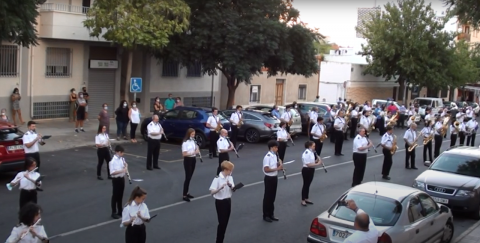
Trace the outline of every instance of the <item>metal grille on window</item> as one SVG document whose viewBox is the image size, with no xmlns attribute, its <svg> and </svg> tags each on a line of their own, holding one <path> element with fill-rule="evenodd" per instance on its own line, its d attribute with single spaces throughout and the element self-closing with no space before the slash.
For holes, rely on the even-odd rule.
<svg viewBox="0 0 480 243">
<path fill-rule="evenodd" d="M 0 45 L 0 77 L 16 77 L 18 74 L 18 46 L 14 45 Z"/>
<path fill-rule="evenodd" d="M 364 22 L 367 22 L 372 20 L 372 14 L 378 13 L 379 14 L 380 12 L 380 8 L 378 7 L 374 7 L 376 8 L 358 8 L 357 13 L 357 27 L 361 29 L 364 29 L 365 27 Z M 364 38 L 363 34 L 361 33 L 357 30 L 356 33 L 356 37 L 359 38 Z"/>
<path fill-rule="evenodd" d="M 65 48 L 47 48 L 46 63 L 46 77 L 71 77 L 71 49 Z"/>
<path fill-rule="evenodd" d="M 202 67 L 200 62 L 196 62 L 193 64 L 191 64 L 187 66 L 187 77 L 202 77 Z"/>
<path fill-rule="evenodd" d="M 210 107 L 212 106 L 212 102 L 211 97 L 184 97 L 183 100 L 184 105 L 186 106 L 205 107 Z"/>
<path fill-rule="evenodd" d="M 252 85 L 250 88 L 250 102 L 260 102 L 260 86 L 258 85 Z"/>
<path fill-rule="evenodd" d="M 179 64 L 177 61 L 169 60 L 164 60 L 162 64 L 162 76 L 165 77 L 178 77 L 179 68 Z"/>
<path fill-rule="evenodd" d="M 306 92 L 307 88 L 306 85 L 301 85 L 299 86 L 298 95 L 298 99 L 303 100 L 307 99 L 306 98 Z"/>
<path fill-rule="evenodd" d="M 60 118 L 69 117 L 69 113 L 70 103 L 69 101 L 60 101 L 56 102 L 34 102 L 33 105 L 33 119 L 43 119 Z"/>
</svg>

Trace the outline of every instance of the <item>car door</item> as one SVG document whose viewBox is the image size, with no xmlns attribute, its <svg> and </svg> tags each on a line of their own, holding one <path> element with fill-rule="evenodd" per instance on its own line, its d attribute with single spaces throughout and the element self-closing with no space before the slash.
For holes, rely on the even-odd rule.
<svg viewBox="0 0 480 243">
<path fill-rule="evenodd" d="M 194 128 L 195 130 L 198 112 L 194 110 L 181 110 L 178 115 L 178 119 L 174 129 L 175 133 L 175 137 L 184 137 L 186 132 L 189 128 Z"/>
<path fill-rule="evenodd" d="M 163 119 L 161 123 L 165 133 L 167 136 L 168 137 L 172 136 L 175 137 L 175 131 L 176 123 L 178 120 L 178 116 L 180 112 L 180 110 L 175 109 L 169 111 L 164 114 Z"/>
<path fill-rule="evenodd" d="M 427 222 L 427 226 L 431 229 L 427 230 L 429 234 L 427 242 L 434 242 L 442 237 L 444 226 L 446 222 L 441 222 L 445 220 L 440 213 L 440 210 L 437 203 L 428 195 L 424 193 L 420 193 L 418 196 L 419 199 L 425 214 L 425 221 Z"/>
<path fill-rule="evenodd" d="M 409 236 L 410 242 L 424 242 L 428 239 L 431 234 L 428 230 L 430 229 L 429 222 L 425 221 L 423 209 L 419 199 L 416 195 L 415 195 L 410 198 L 407 208 L 408 212 L 408 218 L 409 224 L 405 226 L 405 233 Z"/>
</svg>

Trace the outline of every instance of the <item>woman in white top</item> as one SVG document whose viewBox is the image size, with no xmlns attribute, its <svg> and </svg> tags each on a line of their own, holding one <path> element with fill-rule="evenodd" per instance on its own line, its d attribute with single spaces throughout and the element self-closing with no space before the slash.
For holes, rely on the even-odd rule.
<svg viewBox="0 0 480 243">
<path fill-rule="evenodd" d="M 278 150 L 279 160 L 280 158 L 283 162 L 285 156 L 287 145 L 287 141 L 289 140 L 290 136 L 287 131 L 286 128 L 286 122 L 282 121 L 279 126 L 280 126 L 280 130 L 277 131 L 277 140 L 279 144 Z"/>
<path fill-rule="evenodd" d="M 322 164 L 321 160 L 315 153 L 315 143 L 312 141 L 307 141 L 305 144 L 306 151 L 302 155 L 302 162 L 303 166 L 302 171 L 303 184 L 302 191 L 302 200 L 301 204 L 304 206 L 307 206 L 307 204 L 314 204 L 309 199 L 309 189 L 314 177 L 315 167 Z"/>
<path fill-rule="evenodd" d="M 195 140 L 195 131 L 193 128 L 189 128 L 187 131 L 182 144 L 182 154 L 184 161 L 185 179 L 183 189 L 183 200 L 189 202 L 190 202 L 190 199 L 195 198 L 189 194 L 189 185 L 192 177 L 195 170 L 196 162 L 196 155 L 200 153 L 199 148 Z"/>
<path fill-rule="evenodd" d="M 128 115 L 130 122 L 130 129 L 131 127 L 130 134 L 131 142 L 134 143 L 136 143 L 137 142 L 136 137 L 136 131 L 137 127 L 140 122 L 140 113 L 135 101 L 132 101 L 131 103 L 131 107 L 129 110 Z"/>
<path fill-rule="evenodd" d="M 145 223 L 150 221 L 151 217 L 150 218 L 149 210 L 147 206 L 144 202 L 147 196 L 147 192 L 138 186 L 134 188 L 126 205 L 122 212 L 122 222 L 121 227 L 126 226 L 125 239 L 126 243 L 146 243 L 146 230 Z"/>
<path fill-rule="evenodd" d="M 14 227 L 10 235 L 6 241 L 6 243 L 48 243 L 49 241 L 43 225 L 40 224 L 41 218 L 41 208 L 37 205 L 33 203 L 29 203 L 20 209 L 19 216 L 19 224 Z"/>
<path fill-rule="evenodd" d="M 83 95 L 83 93 L 79 93 L 79 97 L 76 100 L 77 108 L 76 113 L 75 130 L 78 134 L 79 130 L 78 129 L 80 126 L 80 131 L 85 132 L 83 128 L 83 124 L 86 117 L 86 106 L 87 104 L 85 99 Z"/>
<path fill-rule="evenodd" d="M 97 179 L 100 180 L 104 180 L 101 176 L 101 170 L 104 162 L 104 160 L 107 165 L 107 171 L 108 179 L 111 179 L 109 167 L 109 163 L 111 160 L 111 153 L 114 153 L 111 150 L 109 138 L 107 131 L 107 127 L 104 125 L 100 125 L 97 134 L 95 138 L 95 144 L 97 148 L 97 156 L 98 160 L 97 167 Z"/>
</svg>

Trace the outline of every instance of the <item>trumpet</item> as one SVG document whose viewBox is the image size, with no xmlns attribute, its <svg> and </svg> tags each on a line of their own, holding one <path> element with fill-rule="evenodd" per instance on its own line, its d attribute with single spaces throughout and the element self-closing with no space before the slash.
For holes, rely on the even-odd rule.
<svg viewBox="0 0 480 243">
<path fill-rule="evenodd" d="M 21 235 L 20 239 L 23 239 L 26 235 L 30 233 L 29 227 L 28 227 L 26 232 Z M 40 218 L 30 227 L 34 227 L 38 225 L 37 224 L 41 221 L 41 218 Z"/>
<path fill-rule="evenodd" d="M 23 175 L 14 181 L 10 183 L 7 183 L 6 186 L 9 191 L 13 191 L 12 190 L 17 184 L 18 186 L 18 182 L 25 177 L 25 174 L 35 172 L 38 168 L 37 166 L 34 170 L 30 171 L 26 171 L 22 174 Z"/>
<path fill-rule="evenodd" d="M 123 162 L 126 169 L 125 173 L 129 181 L 129 184 L 132 184 L 132 180 L 128 169 L 128 165 L 123 157 L 122 158 Z"/>
</svg>

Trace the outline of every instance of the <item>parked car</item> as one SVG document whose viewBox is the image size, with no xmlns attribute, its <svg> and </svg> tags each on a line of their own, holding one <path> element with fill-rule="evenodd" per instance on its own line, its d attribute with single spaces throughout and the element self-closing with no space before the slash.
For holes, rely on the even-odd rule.
<svg viewBox="0 0 480 243">
<path fill-rule="evenodd" d="M 161 124 L 168 139 L 183 139 L 188 128 L 194 128 L 196 132 L 195 138 L 200 148 L 205 148 L 209 142 L 209 137 L 210 129 L 206 127 L 207 118 L 212 115 L 211 108 L 180 106 L 166 112 L 159 117 Z M 147 125 L 152 121 L 152 117 L 143 120 L 141 127 L 141 132 L 144 138 L 147 139 Z M 219 114 L 220 121 L 225 129 L 230 130 L 230 122 Z"/>
<path fill-rule="evenodd" d="M 291 109 L 290 111 L 292 116 L 293 122 L 292 126 L 290 128 L 290 133 L 293 134 L 301 133 L 302 131 L 302 124 L 300 115 L 295 109 Z M 274 106 L 264 105 L 256 105 L 254 106 L 250 106 L 245 109 L 248 110 L 258 110 L 266 112 L 270 112 L 270 111 L 273 107 Z M 287 107 L 283 106 L 278 106 L 279 108 L 279 112 L 281 116 L 285 113 Z"/>
<path fill-rule="evenodd" d="M 355 232 L 354 225 L 354 221 L 356 213 L 346 207 L 343 202 L 347 199 L 353 199 L 358 207 L 368 214 L 379 232 L 378 242 L 385 243 L 428 242 L 450 242 L 454 233 L 453 217 L 450 209 L 446 206 L 437 203 L 427 194 L 414 188 L 390 183 L 380 182 L 368 182 L 350 189 L 341 196 L 329 209 L 318 216 L 312 221 L 307 241 L 314 243 L 332 243 L 342 242 L 349 236 Z"/>
<path fill-rule="evenodd" d="M 25 159 L 25 155 L 23 147 L 23 139 L 22 141 L 23 132 L 18 129 L 17 127 L 12 124 L 4 122 L 0 122 L 0 172 L 15 172 L 23 169 Z"/>
<path fill-rule="evenodd" d="M 442 98 L 428 97 L 418 97 L 414 99 L 413 103 L 417 105 L 418 107 L 418 112 L 421 116 L 423 120 L 425 117 L 425 113 L 427 108 L 431 108 L 432 110 L 432 114 L 436 114 L 444 107 Z"/>
<path fill-rule="evenodd" d="M 279 128 L 280 121 L 273 116 L 272 116 L 270 112 L 258 111 L 251 111 L 246 110 L 242 111 L 244 124 L 240 127 L 238 135 L 239 138 L 244 138 L 247 142 L 252 143 L 258 143 L 261 139 L 276 138 L 276 133 Z M 220 114 L 230 120 L 231 115 L 236 110 L 225 110 L 220 112 Z"/>
<path fill-rule="evenodd" d="M 377 105 L 381 105 L 381 106 L 385 105 L 388 106 L 392 103 L 398 108 L 396 109 L 400 109 L 400 105 L 395 101 L 390 101 L 379 99 L 373 99 L 371 105 L 372 103 L 372 107 L 376 107 Z"/>
<path fill-rule="evenodd" d="M 317 107 L 318 109 L 319 116 L 321 116 L 324 118 L 324 122 L 327 128 L 327 132 L 331 130 L 332 123 L 331 118 L 331 112 L 330 114 L 331 109 L 329 105 L 324 103 L 308 102 L 299 102 L 301 103 L 297 103 L 297 111 L 300 112 L 301 119 L 302 123 L 302 133 L 307 133 L 308 127 L 307 129 L 308 125 L 309 118 L 308 113 L 311 109 L 313 107 Z M 286 106 L 292 106 L 293 108 L 293 104 L 289 104 Z"/>
<path fill-rule="evenodd" d="M 424 164 L 430 168 L 417 177 L 413 185 L 416 188 L 426 192 L 437 202 L 447 205 L 454 211 L 459 211 L 468 212 L 474 219 L 480 219 L 480 149 L 477 147 L 471 147 L 464 146 L 453 148 L 444 152 L 432 163 L 428 161 Z"/>
</svg>

